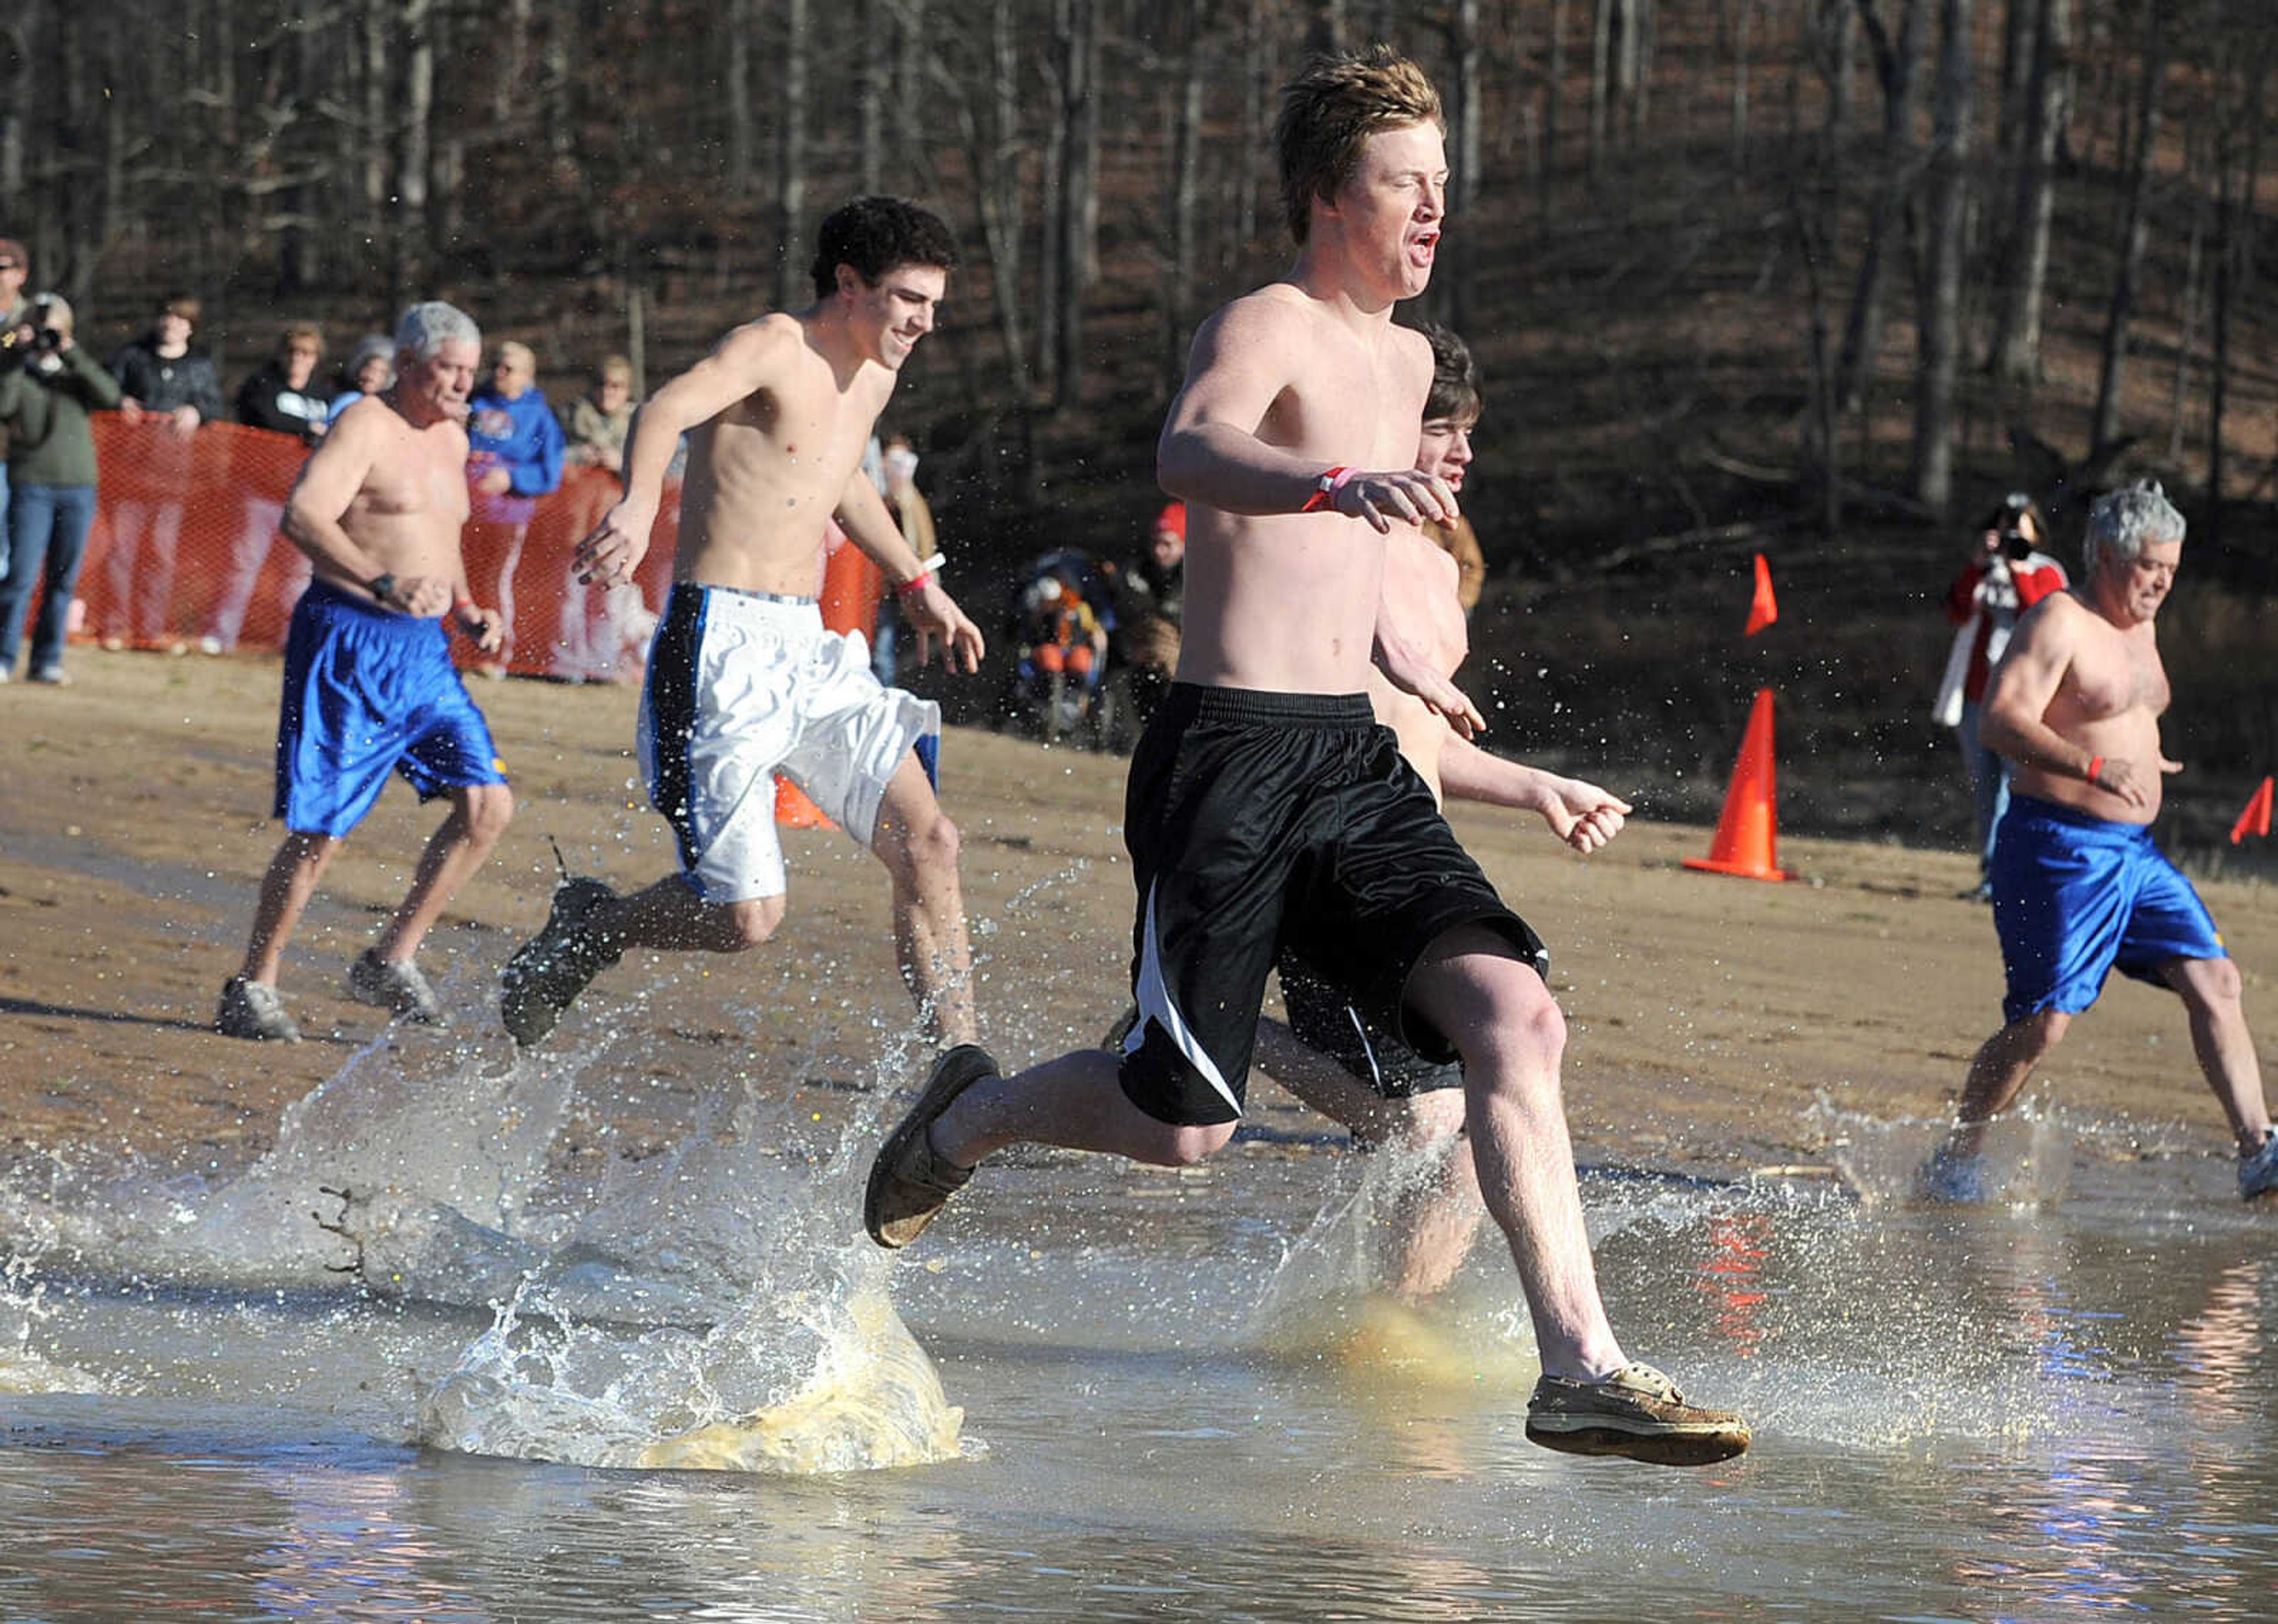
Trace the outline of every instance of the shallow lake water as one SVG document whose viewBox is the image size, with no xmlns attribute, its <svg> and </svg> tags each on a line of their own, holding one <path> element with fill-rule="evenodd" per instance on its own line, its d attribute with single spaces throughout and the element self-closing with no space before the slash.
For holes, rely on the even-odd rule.
<svg viewBox="0 0 2278 1624">
<path fill-rule="evenodd" d="M 2197 1154 L 2114 1155 L 2099 1124 L 2026 1124 L 2002 1140 L 2003 1204 L 1917 1211 L 1898 1198 L 1930 1127 L 1830 1119 L 1841 1178 L 1699 1182 L 1593 1167 L 1584 1186 L 1605 1293 L 1628 1348 L 1755 1423 L 1752 1453 L 1690 1474 L 1546 1453 L 1521 1436 L 1533 1358 L 1506 1259 L 1483 1243 L 1444 1304 L 1408 1315 L 1365 1292 L 1371 1160 L 1332 1146 L 1252 1139 L 1187 1174 L 1056 1155 L 993 1165 L 911 1254 L 888 1258 L 858 1235 L 856 1187 L 902 1060 L 822 1101 L 799 1088 L 671 1113 L 642 1095 L 638 1055 L 610 1048 L 509 1064 L 417 1039 L 376 1043 L 290 1114 L 258 1165 L 202 1177 L 89 1164 L 28 1165 L 0 1200 L 0 1620 L 337 1619 L 423 1620 L 1078 1619 L 2016 1620 L 2278 1617 L 2278 1214 L 2238 1204 L 2227 1164 Z M 638 1152 L 608 1125 L 646 1112 Z"/>
</svg>

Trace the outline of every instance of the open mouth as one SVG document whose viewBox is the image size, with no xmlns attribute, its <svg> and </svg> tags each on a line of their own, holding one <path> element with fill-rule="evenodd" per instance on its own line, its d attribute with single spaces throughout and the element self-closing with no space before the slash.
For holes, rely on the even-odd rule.
<svg viewBox="0 0 2278 1624">
<path fill-rule="evenodd" d="M 1410 239 L 1410 250 L 1413 256 L 1423 262 L 1429 262 L 1434 255 L 1441 234 L 1435 227 L 1419 233 Z"/>
</svg>

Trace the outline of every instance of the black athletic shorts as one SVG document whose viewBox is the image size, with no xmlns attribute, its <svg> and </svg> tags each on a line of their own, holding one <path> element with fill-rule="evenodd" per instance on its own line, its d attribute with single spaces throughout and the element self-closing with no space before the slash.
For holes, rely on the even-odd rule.
<svg viewBox="0 0 2278 1624">
<path fill-rule="evenodd" d="M 1459 1063 L 1431 1059 L 1419 1054 L 1389 1026 L 1363 1012 L 1345 992 L 1296 951 L 1284 950 L 1276 966 L 1290 1032 L 1308 1047 L 1329 1057 L 1385 1099 L 1398 1099 L 1463 1086 L 1464 1071 Z"/>
<path fill-rule="evenodd" d="M 1174 683 L 1143 736 L 1130 765 L 1125 833 L 1138 896 L 1132 986 L 1141 1018 L 1123 1044 L 1120 1085 L 1137 1108 L 1164 1123 L 1200 1126 L 1238 1120 L 1266 979 L 1285 947 L 1298 953 L 1362 1011 L 1428 1059 L 1456 1058 L 1445 1037 L 1402 1007 L 1407 980 L 1423 953 L 1451 927 L 1479 923 L 1503 935 L 1540 972 L 1548 967 L 1540 939 L 1502 902 L 1444 821 L 1427 786 L 1400 755 L 1395 734 L 1375 722 L 1365 695 L 1295 695 Z"/>
</svg>

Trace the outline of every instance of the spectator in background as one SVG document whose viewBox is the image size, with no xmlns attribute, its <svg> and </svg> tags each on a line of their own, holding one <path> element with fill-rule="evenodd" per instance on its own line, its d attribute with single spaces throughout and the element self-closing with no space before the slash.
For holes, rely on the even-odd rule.
<svg viewBox="0 0 2278 1624">
<path fill-rule="evenodd" d="M 191 438 L 199 426 L 221 416 L 223 399 L 218 376 L 210 357 L 189 347 L 203 306 L 195 299 L 172 294 L 157 306 L 151 330 L 123 348 L 110 364 L 122 392 L 118 410 L 130 426 L 157 418 L 161 431 L 137 437 L 128 453 L 134 459 L 110 507 L 111 546 L 104 570 L 111 598 L 104 646 L 120 648 L 130 641 L 147 645 L 173 646 L 172 619 L 175 563 L 190 474 Z"/>
<path fill-rule="evenodd" d="M 386 391 L 394 380 L 394 347 L 393 339 L 385 334 L 369 334 L 361 339 L 336 374 L 335 387 L 327 409 L 328 421 L 334 420 L 357 400 Z"/>
<path fill-rule="evenodd" d="M 1483 395 L 1476 362 L 1467 343 L 1437 324 L 1423 323 L 1418 326 L 1432 345 L 1434 362 L 1433 385 L 1426 403 L 1418 467 L 1439 475 L 1460 497 L 1464 474 L 1472 459 L 1470 436 L 1482 411 Z M 1458 569 L 1457 599 L 1466 617 L 1473 611 L 1482 593 L 1486 574 L 1484 555 L 1468 516 L 1459 515 L 1452 525 L 1434 521 L 1424 524 L 1425 534 L 1456 560 Z"/>
<path fill-rule="evenodd" d="M 1996 834 L 2009 797 L 2010 765 L 1979 741 L 1979 716 L 1991 670 L 1999 662 L 2016 621 L 2025 610 L 2069 584 L 2061 563 L 2037 550 L 2047 538 L 2046 522 L 2038 507 L 2023 492 L 2012 492 L 1979 523 L 1971 559 L 1949 588 L 1945 605 L 1946 617 L 1957 629 L 1937 698 L 1936 719 L 1955 729 L 1973 795 L 1980 881 L 1967 896 L 1979 901 L 1991 901 L 1990 873 Z"/>
<path fill-rule="evenodd" d="M 301 459 L 281 460 L 271 446 L 242 442 L 233 461 L 233 484 L 241 502 L 240 522 L 229 560 L 209 611 L 200 648 L 214 656 L 234 648 L 261 569 L 278 535 L 286 499 Z M 325 349 L 320 328 L 301 322 L 286 329 L 271 360 L 241 385 L 235 399 L 238 421 L 246 426 L 294 437 L 305 447 L 319 442 L 330 424 L 329 404 L 317 389 L 317 372 Z M 294 562 L 282 592 L 287 599 L 297 599 L 309 576 L 305 556 L 288 547 Z"/>
<path fill-rule="evenodd" d="M 477 597 L 495 602 L 505 629 L 504 640 L 485 674 L 503 676 L 513 658 L 515 621 L 514 577 L 537 499 L 561 488 L 567 443 L 560 424 L 536 382 L 535 355 L 527 346 L 511 339 L 498 347 L 490 383 L 470 399 L 468 427 L 470 452 L 466 469 L 473 506 L 466 550 L 469 579 Z"/>
<path fill-rule="evenodd" d="M 890 514 L 894 517 L 904 538 L 921 560 L 934 560 L 937 552 L 937 534 L 929 506 L 913 481 L 920 460 L 906 436 L 897 432 L 885 439 L 882 451 L 883 495 Z M 878 609 L 873 648 L 873 669 L 882 685 L 893 686 L 896 680 L 899 621 L 895 594 L 884 593 Z"/>
<path fill-rule="evenodd" d="M 1150 718 L 1173 677 L 1181 645 L 1187 514 L 1185 503 L 1174 500 L 1163 507 L 1154 520 L 1144 553 L 1127 564 L 1117 577 L 1115 661 L 1127 670 L 1133 710 L 1141 725 Z"/>
<path fill-rule="evenodd" d="M 74 343 L 73 309 L 59 296 L 45 294 L 32 302 L 30 320 L 8 331 L 15 340 L 4 352 L 13 363 L 0 371 L 0 422 L 8 428 L 11 496 L 7 515 L 11 562 L 0 586 L 0 683 L 12 679 L 32 592 L 44 582 L 44 595 L 31 647 L 31 676 L 35 682 L 66 682 L 62 661 L 72 599 L 96 502 L 96 454 L 88 414 L 118 406 L 121 397 L 118 383 Z"/>
<path fill-rule="evenodd" d="M 623 452 L 636 404 L 632 393 L 632 370 L 630 361 L 621 355 L 610 355 L 597 369 L 588 393 L 572 403 L 563 424 L 567 439 L 566 461 L 570 466 L 598 468 L 619 477 L 621 490 Z"/>
<path fill-rule="evenodd" d="M 0 237 L 0 347 L 11 347 L 15 336 L 34 331 L 29 302 L 23 291 L 29 274 L 29 255 L 21 241 Z M 7 571 L 8 546 L 5 524 L 9 487 L 5 457 L 6 442 L 5 431 L 0 431 L 0 580 L 4 580 Z"/>
<path fill-rule="evenodd" d="M 623 496 L 623 457 L 635 408 L 631 361 L 621 355 L 610 355 L 595 370 L 588 392 L 571 403 L 562 423 L 567 436 L 565 492 L 573 503 L 568 530 L 580 537 L 597 526 Z M 549 675 L 566 681 L 606 682 L 639 670 L 654 622 L 638 586 L 631 582 L 588 583 L 566 570 L 561 591 L 561 627 L 550 658 Z"/>
</svg>

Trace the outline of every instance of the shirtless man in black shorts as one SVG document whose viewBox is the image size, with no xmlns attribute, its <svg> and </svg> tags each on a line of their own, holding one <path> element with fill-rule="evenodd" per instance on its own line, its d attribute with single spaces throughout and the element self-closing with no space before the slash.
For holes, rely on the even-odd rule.
<svg viewBox="0 0 2278 1624">
<path fill-rule="evenodd" d="M 1288 277 L 1234 301 L 1203 324 L 1158 447 L 1159 483 L 1189 505 L 1185 632 L 1176 681 L 1133 758 L 1125 820 L 1139 901 L 1133 980 L 1141 1016 L 1119 1055 L 1081 1051 L 1008 1078 L 975 1046 L 952 1049 L 879 1152 L 866 1190 L 865 1225 L 882 1246 L 912 1242 L 990 1153 L 1023 1140 L 1102 1151 L 1163 1165 L 1193 1164 L 1227 1144 L 1237 1126 L 1265 981 L 1284 934 L 1422 1053 L 1464 1060 L 1468 1125 L 1484 1196 L 1510 1244 L 1530 1308 L 1544 1374 L 1528 1406 L 1527 1436 L 1549 1447 L 1676 1465 L 1703 1465 L 1740 1453 L 1751 1436 L 1739 1416 L 1688 1405 L 1664 1375 L 1626 1359 L 1598 1294 L 1559 1090 L 1563 1021 L 1537 969 L 1541 945 L 1464 853 L 1365 695 L 1371 658 L 1467 737 L 1480 718 L 1387 611 L 1384 538 L 1394 528 L 1454 515 L 1453 495 L 1415 467 L 1433 359 L 1425 339 L 1392 324 L 1393 306 L 1426 287 L 1441 230 L 1446 173 L 1440 103 L 1421 71 L 1383 48 L 1317 61 L 1288 89 L 1277 133 L 1284 203 L 1299 255 Z"/>
</svg>

